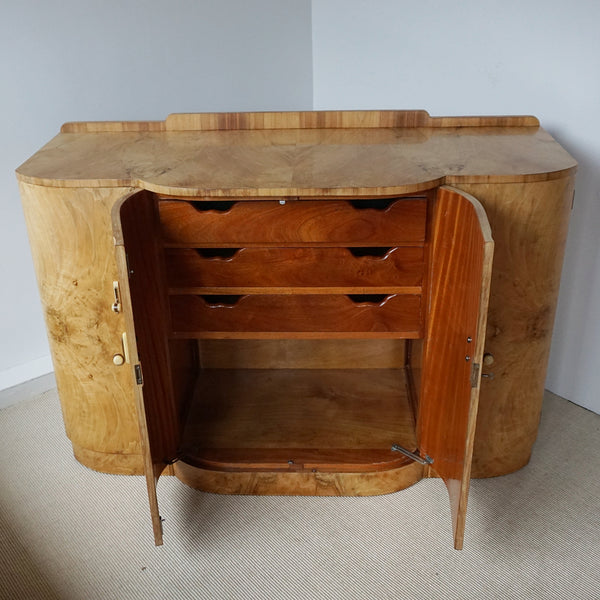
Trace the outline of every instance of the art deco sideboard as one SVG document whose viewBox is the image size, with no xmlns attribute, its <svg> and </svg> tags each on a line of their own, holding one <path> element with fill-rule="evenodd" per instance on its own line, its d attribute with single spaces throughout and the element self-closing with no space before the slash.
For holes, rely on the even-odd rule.
<svg viewBox="0 0 600 600">
<path fill-rule="evenodd" d="M 156 544 L 163 540 L 155 486 L 161 474 L 173 474 L 192 487 L 219 493 L 333 495 L 365 495 L 394 492 L 430 476 L 444 479 L 450 496 L 455 548 L 462 548 L 469 478 L 507 474 L 527 464 L 537 430 L 577 163 L 530 117 L 431 117 L 424 111 L 318 111 L 283 113 L 172 114 L 163 122 L 66 123 L 61 133 L 17 170 L 67 433 L 79 462 L 107 473 L 146 474 Z"/>
</svg>

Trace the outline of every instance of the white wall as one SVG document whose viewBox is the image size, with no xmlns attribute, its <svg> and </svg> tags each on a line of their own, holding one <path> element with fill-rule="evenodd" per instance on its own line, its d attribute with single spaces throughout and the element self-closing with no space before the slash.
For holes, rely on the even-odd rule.
<svg viewBox="0 0 600 600">
<path fill-rule="evenodd" d="M 348 0 L 313 0 L 313 84 L 315 109 L 372 108 L 426 109 L 433 115 L 494 114 L 533 114 L 579 162 L 575 210 L 572 217 L 547 384 L 553 392 L 600 413 L 600 171 L 600 34 L 600 2 L 572 2 L 553 0 L 464 0 L 457 2 L 422 0 L 415 2 Z"/>
<path fill-rule="evenodd" d="M 306 110 L 312 107 L 311 0 L 168 0 L 85 0 L 23 0 L 3 3 L 0 21 L 0 113 L 2 142 L 0 146 L 0 276 L 0 390 L 52 370 L 14 169 L 56 134 L 63 122 L 75 120 L 127 120 L 164 119 L 170 112 L 268 110 Z"/>
</svg>

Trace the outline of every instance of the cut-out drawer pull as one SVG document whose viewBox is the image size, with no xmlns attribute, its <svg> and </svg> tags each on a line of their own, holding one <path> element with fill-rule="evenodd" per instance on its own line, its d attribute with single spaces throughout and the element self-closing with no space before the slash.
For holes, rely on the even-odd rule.
<svg viewBox="0 0 600 600">
<path fill-rule="evenodd" d="M 196 248 L 195 250 L 199 256 L 205 259 L 229 260 L 233 258 L 242 249 L 238 248 Z"/>
<path fill-rule="evenodd" d="M 358 305 L 364 304 L 382 306 L 389 300 L 395 296 L 393 295 L 381 294 L 350 294 L 346 296 L 353 302 Z"/>
<path fill-rule="evenodd" d="M 198 297 L 202 299 L 210 308 L 231 308 L 235 307 L 238 303 L 244 296 L 242 295 L 199 295 Z"/>
<path fill-rule="evenodd" d="M 347 250 L 355 257 L 365 257 L 382 259 L 387 257 L 394 249 L 393 247 L 352 247 Z"/>
<path fill-rule="evenodd" d="M 326 244 L 334 246 L 392 246 L 425 242 L 427 203 L 426 198 L 395 198 L 383 201 L 381 205 L 376 200 L 302 200 L 286 202 L 283 206 L 276 200 L 264 201 L 212 202 L 160 201 L 159 208 L 163 239 L 166 245 L 171 247 L 250 246 L 255 245 Z"/>
<path fill-rule="evenodd" d="M 232 209 L 236 203 L 235 201 L 200 201 L 196 202 L 190 202 L 191 206 L 197 211 L 201 213 L 211 211 L 226 212 Z"/>
<path fill-rule="evenodd" d="M 379 199 L 368 199 L 350 200 L 349 202 L 355 209 L 362 210 L 367 210 L 367 209 L 383 211 L 387 210 L 392 204 L 398 200 L 397 198 L 381 198 Z"/>
<path fill-rule="evenodd" d="M 424 254 L 422 246 L 403 247 L 371 247 L 363 248 L 320 247 L 264 248 L 167 248 L 165 253 L 167 278 L 171 294 L 189 293 L 234 294 L 255 293 L 275 287 L 274 293 L 283 293 L 285 289 L 294 288 L 294 293 L 308 293 L 319 288 L 316 293 L 420 293 L 424 268 Z"/>
<path fill-rule="evenodd" d="M 202 338 L 255 338 L 310 337 L 314 338 L 345 337 L 406 337 L 415 338 L 421 336 L 421 297 L 417 295 L 359 295 L 360 301 L 356 303 L 346 295 L 250 294 L 240 296 L 174 295 L 170 298 L 173 333 L 175 337 Z"/>
</svg>

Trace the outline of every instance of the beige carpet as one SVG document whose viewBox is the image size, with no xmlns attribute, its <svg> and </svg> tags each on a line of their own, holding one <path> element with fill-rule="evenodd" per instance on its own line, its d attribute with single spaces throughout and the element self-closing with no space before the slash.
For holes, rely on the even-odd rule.
<svg viewBox="0 0 600 600">
<path fill-rule="evenodd" d="M 165 522 L 165 547 L 154 548 L 142 478 L 103 475 L 86 469 L 74 460 L 64 433 L 56 393 L 52 391 L 0 411 L 0 598 L 55 599 L 280 599 L 358 599 L 581 598 L 600 599 L 600 417 L 547 393 L 540 435 L 531 464 L 515 475 L 472 482 L 464 552 L 452 551 L 447 498 L 442 482 L 429 479 L 395 495 L 367 498 L 226 497 L 194 492 L 173 478 L 163 478 L 159 485 L 159 498 Z"/>
</svg>

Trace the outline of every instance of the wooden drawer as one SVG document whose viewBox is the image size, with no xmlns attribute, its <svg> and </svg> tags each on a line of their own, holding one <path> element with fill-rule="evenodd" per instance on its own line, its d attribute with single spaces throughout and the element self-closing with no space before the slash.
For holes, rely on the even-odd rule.
<svg viewBox="0 0 600 600">
<path fill-rule="evenodd" d="M 169 248 L 165 251 L 168 283 L 171 293 L 241 293 L 263 290 L 267 293 L 284 292 L 285 287 L 303 288 L 304 294 L 317 288 L 334 293 L 334 288 L 352 288 L 356 289 L 373 288 L 382 291 L 409 291 L 419 294 L 423 275 L 423 247 L 348 248 L 306 247 L 280 248 L 211 249 Z M 374 293 L 370 289 L 365 293 Z M 230 289 L 239 288 L 237 292 Z"/>
<path fill-rule="evenodd" d="M 175 295 L 170 297 L 172 328 L 174 337 L 205 338 L 242 338 L 317 337 L 324 334 L 328 337 L 392 337 L 415 338 L 421 336 L 421 297 L 417 295 L 381 295 L 374 297 L 367 295 L 350 296 L 342 295 L 271 295 L 215 296 Z"/>
<path fill-rule="evenodd" d="M 287 201 L 283 204 L 276 200 L 231 202 L 225 201 L 208 202 L 204 201 L 162 200 L 159 205 L 163 240 L 166 246 L 185 247 L 273 245 L 306 244 L 392 246 L 407 243 L 424 243 L 425 237 L 427 202 L 425 198 L 398 198 L 386 200 Z"/>
</svg>

